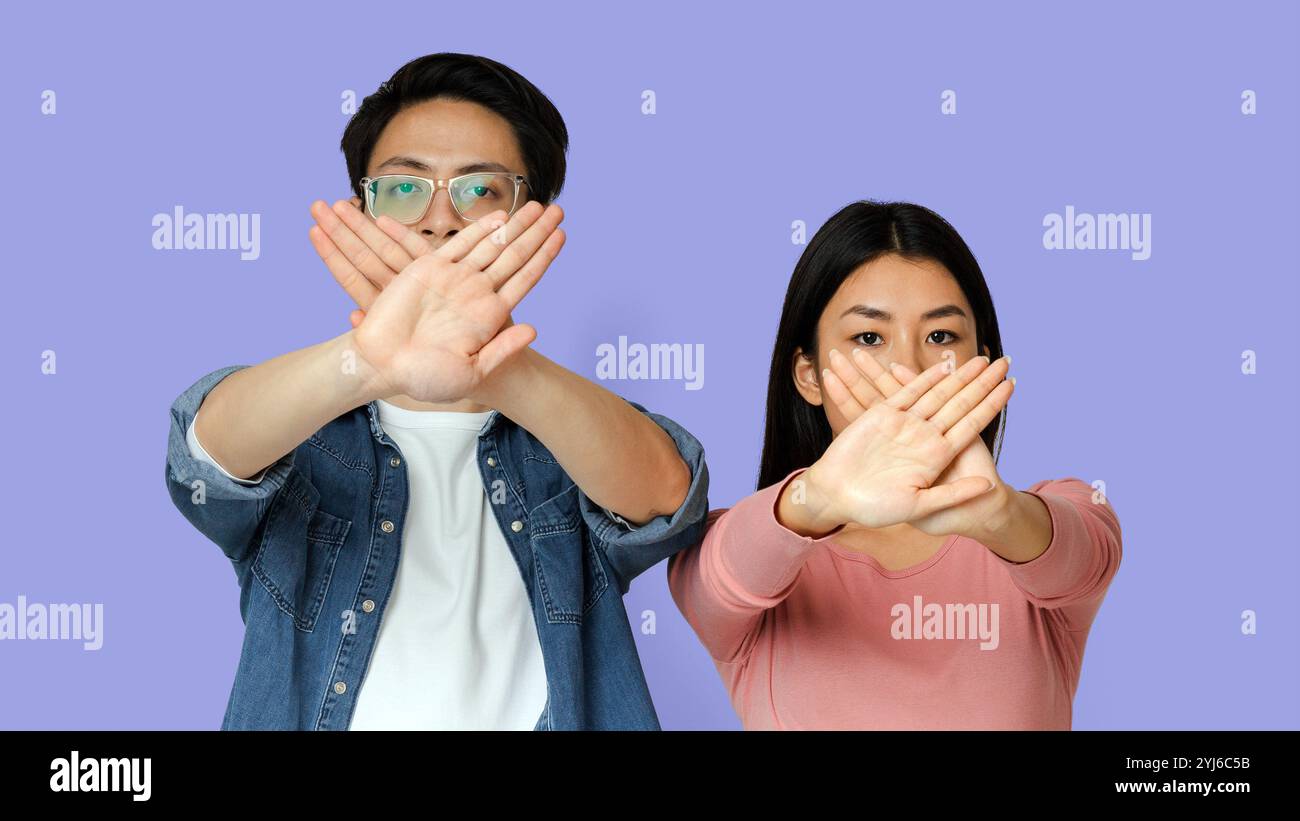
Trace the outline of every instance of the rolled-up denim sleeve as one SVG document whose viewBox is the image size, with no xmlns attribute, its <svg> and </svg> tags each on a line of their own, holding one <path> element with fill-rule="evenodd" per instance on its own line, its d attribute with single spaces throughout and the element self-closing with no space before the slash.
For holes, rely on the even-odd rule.
<svg viewBox="0 0 1300 821">
<path fill-rule="evenodd" d="M 294 470 L 294 451 L 290 452 L 264 471 L 259 482 L 252 484 L 236 482 L 213 464 L 193 455 L 187 435 L 194 418 L 205 397 L 224 377 L 248 365 L 236 365 L 215 370 L 202 377 L 181 393 L 171 406 L 165 475 L 168 491 L 175 507 L 199 531 L 218 546 L 235 565 L 237 570 L 250 559 L 250 544 L 274 496 Z"/>
<path fill-rule="evenodd" d="M 662 560 L 701 541 L 705 530 L 708 511 L 708 473 L 703 446 L 691 433 L 668 417 L 651 412 L 638 403 L 624 400 L 646 415 L 668 433 L 692 476 L 685 499 L 674 513 L 659 516 L 639 526 L 634 526 L 594 502 L 579 488 L 578 493 L 579 505 L 585 522 L 597 545 L 601 547 L 618 576 L 622 592 L 626 593 L 633 579 Z"/>
</svg>

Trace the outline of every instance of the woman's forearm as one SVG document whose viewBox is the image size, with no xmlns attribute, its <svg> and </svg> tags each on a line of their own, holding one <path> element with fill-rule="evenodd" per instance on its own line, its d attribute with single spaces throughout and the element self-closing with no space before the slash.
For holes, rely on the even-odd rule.
<svg viewBox="0 0 1300 821">
<path fill-rule="evenodd" d="M 1046 551 L 1052 540 L 1053 532 L 1050 513 L 1043 501 L 1032 493 L 1020 492 L 1006 484 L 999 490 L 1006 495 L 1001 515 L 990 517 L 977 532 L 965 535 L 979 542 L 1005 560 L 1017 563 L 1023 563 L 1033 560 Z"/>
<path fill-rule="evenodd" d="M 204 397 L 194 429 L 206 452 L 231 474 L 241 478 L 251 477 L 295 448 L 332 419 L 375 398 L 374 371 L 356 352 L 350 331 L 325 342 L 285 354 L 227 375 Z"/>
</svg>

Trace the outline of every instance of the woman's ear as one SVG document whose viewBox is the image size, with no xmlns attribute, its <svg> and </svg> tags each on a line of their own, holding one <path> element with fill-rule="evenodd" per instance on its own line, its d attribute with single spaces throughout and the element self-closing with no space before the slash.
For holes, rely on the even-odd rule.
<svg viewBox="0 0 1300 821">
<path fill-rule="evenodd" d="M 361 199 L 357 196 L 352 196 L 349 201 L 359 210 L 362 210 L 362 204 Z"/>
<path fill-rule="evenodd" d="M 801 347 L 795 351 L 792 360 L 792 376 L 797 390 L 806 401 L 815 406 L 823 405 L 823 398 L 820 383 L 820 374 L 813 359 L 803 353 Z"/>
<path fill-rule="evenodd" d="M 987 357 L 991 360 L 991 354 L 990 349 L 987 344 L 982 346 L 983 351 L 983 355 Z"/>
</svg>

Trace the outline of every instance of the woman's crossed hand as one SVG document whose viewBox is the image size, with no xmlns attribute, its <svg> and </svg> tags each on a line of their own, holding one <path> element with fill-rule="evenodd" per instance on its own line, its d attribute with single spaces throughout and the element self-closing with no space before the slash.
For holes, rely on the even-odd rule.
<svg viewBox="0 0 1300 821">
<path fill-rule="evenodd" d="M 788 508 L 798 519 L 799 530 L 827 533 L 849 522 L 876 529 L 906 522 L 945 527 L 960 523 L 960 517 L 943 520 L 942 513 L 978 498 L 1000 484 L 986 475 L 953 475 L 939 482 L 948 466 L 974 442 L 983 449 L 980 433 L 1008 402 L 1014 386 L 1005 378 L 1010 362 L 1005 358 L 990 364 L 986 357 L 976 357 L 955 370 L 946 362 L 937 363 L 906 383 L 890 387 L 891 392 L 845 416 L 853 421 L 835 438 L 820 459 L 804 473 L 803 503 Z M 825 391 L 841 410 L 857 402 L 848 385 L 831 370 L 822 371 Z M 832 363 L 842 355 L 832 353 Z"/>
</svg>

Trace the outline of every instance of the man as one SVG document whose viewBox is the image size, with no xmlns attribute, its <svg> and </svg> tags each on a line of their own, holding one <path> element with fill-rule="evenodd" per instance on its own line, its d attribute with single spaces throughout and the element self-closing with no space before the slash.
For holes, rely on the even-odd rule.
<svg viewBox="0 0 1300 821">
<path fill-rule="evenodd" d="M 437 54 L 411 61 L 362 103 L 342 139 L 350 177 L 371 216 L 340 202 L 332 220 L 319 202 L 313 240 L 338 277 L 346 254 L 334 243 L 371 242 L 400 267 L 345 282 L 366 312 L 345 335 L 255 365 L 218 368 L 187 388 L 171 407 L 167 486 L 177 508 L 231 559 L 240 587 L 246 639 L 222 729 L 494 728 L 581 729 L 659 728 L 621 599 L 636 574 L 701 539 L 707 511 L 707 471 L 701 445 L 683 428 L 570 372 L 528 347 L 536 332 L 508 315 L 541 276 L 564 242 L 559 206 L 547 205 L 562 187 L 567 132 L 555 106 L 527 80 L 500 63 L 471 55 Z"/>
</svg>

